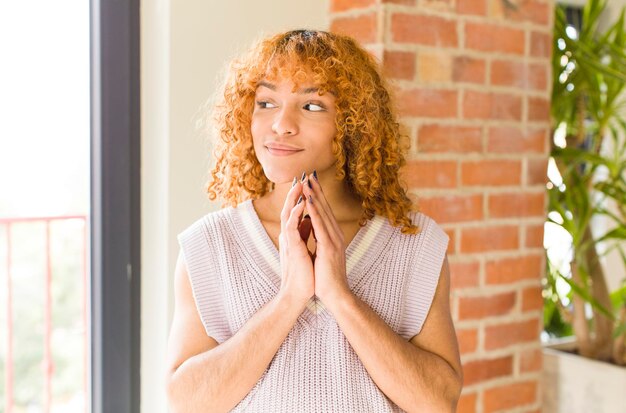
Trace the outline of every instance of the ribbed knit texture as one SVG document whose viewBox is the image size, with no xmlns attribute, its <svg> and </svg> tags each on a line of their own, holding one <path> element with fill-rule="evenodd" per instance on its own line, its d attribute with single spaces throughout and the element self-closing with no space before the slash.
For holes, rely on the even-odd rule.
<svg viewBox="0 0 626 413">
<path fill-rule="evenodd" d="M 280 286 L 280 267 L 279 254 L 255 212 L 252 202 L 248 200 L 235 208 L 228 208 L 208 214 L 179 234 L 178 239 L 187 265 L 195 301 L 207 334 L 221 344 L 238 331 L 252 316 L 278 293 Z M 237 412 L 398 412 L 402 411 L 378 389 L 333 317 L 315 297 L 303 312 L 254 388 L 232 411 Z M 385 218 L 376 216 L 360 229 L 346 250 L 348 281 L 351 290 L 374 310 L 394 331 L 407 340 L 420 332 L 431 305 L 448 242 L 448 235 L 431 219 L 419 212 L 410 216 L 421 231 L 415 235 L 404 235 Z"/>
</svg>

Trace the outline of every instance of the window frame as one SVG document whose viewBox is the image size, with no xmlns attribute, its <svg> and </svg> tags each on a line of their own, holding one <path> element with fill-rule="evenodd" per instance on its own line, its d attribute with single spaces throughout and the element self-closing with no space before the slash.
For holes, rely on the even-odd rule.
<svg viewBox="0 0 626 413">
<path fill-rule="evenodd" d="M 140 185 L 140 0 L 107 1 L 103 0 L 90 0 L 91 141 L 91 287 L 91 367 L 91 412 L 96 413 L 131 413 L 139 411 L 140 401 Z"/>
</svg>

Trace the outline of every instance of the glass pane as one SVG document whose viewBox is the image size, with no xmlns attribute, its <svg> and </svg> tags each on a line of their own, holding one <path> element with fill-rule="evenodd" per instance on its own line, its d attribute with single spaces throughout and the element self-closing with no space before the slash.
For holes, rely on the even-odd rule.
<svg viewBox="0 0 626 413">
<path fill-rule="evenodd" d="M 89 412 L 89 333 L 88 250 L 90 104 L 89 53 L 89 1 L 53 2 L 42 0 L 25 0 L 17 2 L 0 2 L 0 48 L 3 62 L 0 66 L 0 413 L 73 412 Z"/>
</svg>

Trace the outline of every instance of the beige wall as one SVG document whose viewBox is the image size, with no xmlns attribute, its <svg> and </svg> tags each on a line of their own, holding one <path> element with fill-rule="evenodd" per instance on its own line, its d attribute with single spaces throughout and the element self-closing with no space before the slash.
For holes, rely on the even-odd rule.
<svg viewBox="0 0 626 413">
<path fill-rule="evenodd" d="M 163 390 L 163 375 L 167 337 L 173 308 L 172 276 L 178 251 L 176 235 L 199 217 L 218 207 L 209 203 L 203 190 L 208 164 L 209 147 L 204 138 L 195 128 L 199 109 L 213 92 L 215 81 L 226 60 L 238 50 L 243 50 L 259 35 L 295 28 L 309 28 L 326 29 L 328 25 L 328 0 L 308 0 L 304 1 L 274 0 L 267 2 L 247 0 L 224 2 L 198 0 L 181 2 L 165 0 L 146 0 L 142 2 L 141 17 L 142 54 L 141 58 L 142 104 L 142 289 L 142 372 L 142 412 L 158 413 L 166 411 Z"/>
</svg>

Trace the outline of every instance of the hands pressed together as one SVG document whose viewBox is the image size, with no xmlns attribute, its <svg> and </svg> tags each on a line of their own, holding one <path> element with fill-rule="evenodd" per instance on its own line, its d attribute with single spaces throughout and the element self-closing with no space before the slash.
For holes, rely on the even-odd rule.
<svg viewBox="0 0 626 413">
<path fill-rule="evenodd" d="M 279 246 L 282 275 L 281 290 L 295 298 L 298 302 L 305 303 L 314 295 L 327 304 L 347 294 L 351 294 L 346 275 L 345 241 L 343 233 L 333 213 L 314 172 L 308 176 L 303 172 L 301 179 L 295 178 L 286 198 L 281 214 L 281 232 L 279 236 Z M 312 234 L 316 247 L 312 254 L 307 247 L 307 241 Z M 308 215 L 303 217 L 306 208 Z"/>
</svg>

